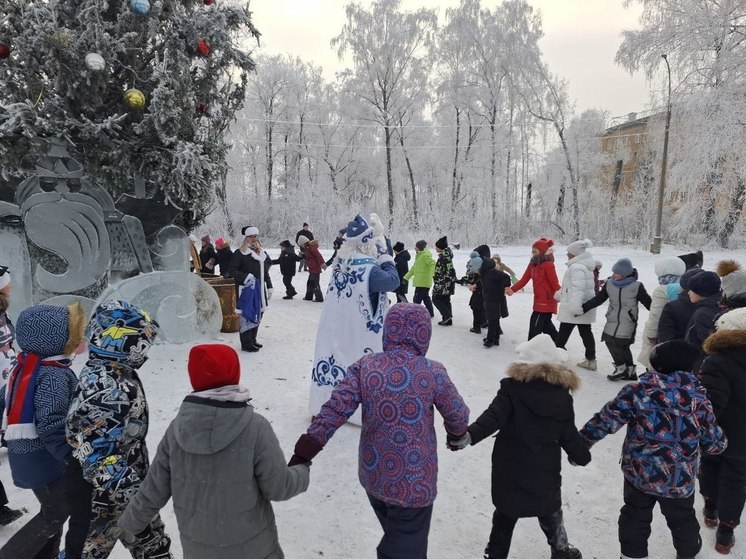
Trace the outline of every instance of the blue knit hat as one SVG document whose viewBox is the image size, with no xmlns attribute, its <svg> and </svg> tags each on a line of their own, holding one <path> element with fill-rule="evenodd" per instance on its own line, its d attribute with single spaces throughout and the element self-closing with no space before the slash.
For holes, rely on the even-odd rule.
<svg viewBox="0 0 746 559">
<path fill-rule="evenodd" d="M 470 258 L 466 265 L 467 273 L 473 273 L 481 269 L 481 267 L 484 261 L 477 251 L 472 251 L 469 256 Z"/>
<path fill-rule="evenodd" d="M 625 278 L 630 276 L 633 274 L 634 268 L 631 261 L 627 258 L 622 258 L 617 261 L 612 267 L 612 272 L 620 275 Z"/>
<path fill-rule="evenodd" d="M 690 282 L 693 277 L 704 271 L 700 268 L 691 268 L 681 275 L 679 282 L 681 289 L 688 291 L 690 288 Z"/>
</svg>

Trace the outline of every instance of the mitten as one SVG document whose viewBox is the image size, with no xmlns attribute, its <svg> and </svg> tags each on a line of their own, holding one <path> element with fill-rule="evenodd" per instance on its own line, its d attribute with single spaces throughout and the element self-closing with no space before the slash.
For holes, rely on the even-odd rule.
<svg viewBox="0 0 746 559">
<path fill-rule="evenodd" d="M 247 274 L 247 276 L 243 284 L 245 286 L 247 286 L 253 288 L 255 284 L 256 279 L 254 275 L 252 274 Z"/>
<path fill-rule="evenodd" d="M 323 446 L 317 441 L 307 434 L 301 435 L 296 443 L 293 455 L 288 463 L 289 466 L 306 463 L 310 463 L 313 458 L 323 449 Z"/>
<path fill-rule="evenodd" d="M 471 445 L 471 435 L 467 430 L 462 436 L 458 437 L 448 434 L 447 437 L 447 446 L 450 450 L 455 451 L 461 450 L 467 446 Z"/>
</svg>

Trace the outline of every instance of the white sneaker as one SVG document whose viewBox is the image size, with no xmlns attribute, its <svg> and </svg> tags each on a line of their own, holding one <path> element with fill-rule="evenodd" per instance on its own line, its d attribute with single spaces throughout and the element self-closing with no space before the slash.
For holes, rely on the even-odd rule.
<svg viewBox="0 0 746 559">
<path fill-rule="evenodd" d="M 578 367 L 593 371 L 597 371 L 597 361 L 595 360 L 584 359 L 584 360 L 576 364 Z"/>
</svg>

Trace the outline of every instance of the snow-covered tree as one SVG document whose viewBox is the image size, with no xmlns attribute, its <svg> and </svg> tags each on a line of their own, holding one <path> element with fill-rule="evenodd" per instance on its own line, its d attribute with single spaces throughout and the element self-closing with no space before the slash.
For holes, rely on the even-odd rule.
<svg viewBox="0 0 746 559">
<path fill-rule="evenodd" d="M 0 39 L 10 47 L 10 56 L 0 61 L 0 183 L 7 197 L 14 183 L 27 174 L 33 158 L 26 157 L 42 139 L 55 136 L 65 137 L 74 145 L 88 173 L 115 196 L 134 192 L 135 176 L 145 184 L 147 196 L 182 209 L 182 221 L 187 227 L 202 220 L 217 194 L 224 197 L 228 127 L 236 111 L 243 105 L 248 73 L 255 67 L 245 40 L 259 36 L 247 7 L 209 0 L 116 0 L 36 1 L 4 0 L 0 23 Z"/>
</svg>

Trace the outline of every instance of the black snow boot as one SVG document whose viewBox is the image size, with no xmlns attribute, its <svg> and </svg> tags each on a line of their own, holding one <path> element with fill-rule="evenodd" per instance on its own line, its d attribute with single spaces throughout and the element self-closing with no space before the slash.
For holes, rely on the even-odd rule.
<svg viewBox="0 0 746 559">
<path fill-rule="evenodd" d="M 735 544 L 735 537 L 733 532 L 734 528 L 721 521 L 716 532 L 716 541 L 715 550 L 719 553 L 728 555 Z"/>
<path fill-rule="evenodd" d="M 18 519 L 23 515 L 22 511 L 9 508 L 6 504 L 0 508 L 0 526 L 7 526 L 12 523 Z"/>
<path fill-rule="evenodd" d="M 551 559 L 582 559 L 582 555 L 580 551 L 572 546 L 568 546 L 567 548 L 561 549 L 556 548 L 552 548 L 551 555 Z"/>
</svg>

